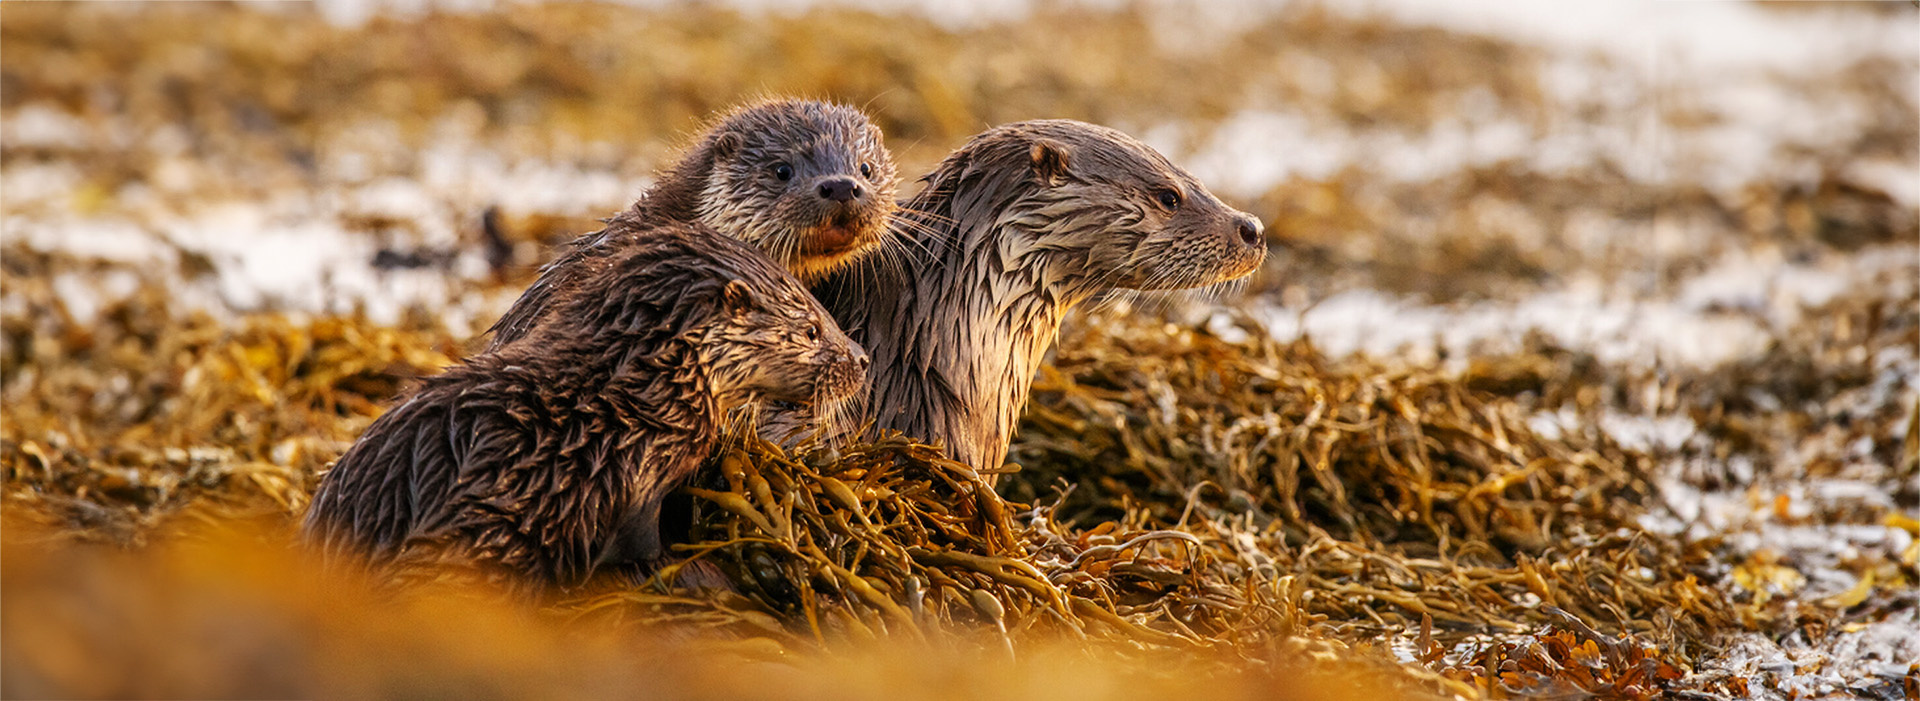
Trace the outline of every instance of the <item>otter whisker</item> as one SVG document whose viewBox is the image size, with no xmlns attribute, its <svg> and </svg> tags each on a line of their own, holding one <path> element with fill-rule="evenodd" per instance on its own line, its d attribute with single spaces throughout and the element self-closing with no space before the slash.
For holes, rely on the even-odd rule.
<svg viewBox="0 0 1920 701">
<path fill-rule="evenodd" d="M 845 400 L 832 400 L 819 404 L 826 412 L 826 418 L 821 424 L 826 433 L 822 442 L 832 446 L 839 446 L 850 427 L 850 415 L 847 410 L 849 403 Z"/>
<path fill-rule="evenodd" d="M 911 248 L 929 259 L 938 258 L 931 246 L 940 244 L 945 252 L 953 252 L 952 244 L 939 235 L 939 232 L 927 224 L 903 220 L 896 220 L 895 225 L 903 229 L 890 238 L 890 243 Z"/>
<path fill-rule="evenodd" d="M 952 226 L 952 219 L 932 212 L 903 208 L 899 209 L 892 223 L 903 228 L 909 233 L 916 234 L 921 243 L 940 245 L 950 252 L 957 243 L 945 235 L 945 230 Z"/>
<path fill-rule="evenodd" d="M 1251 285 L 1251 278 L 1244 277 L 1215 284 L 1215 288 L 1221 292 L 1220 298 L 1222 302 L 1241 299 L 1246 295 Z"/>
<path fill-rule="evenodd" d="M 890 242 L 884 241 L 873 250 L 865 264 L 857 266 L 852 270 L 838 274 L 830 281 L 826 281 L 816 286 L 823 302 L 830 305 L 841 303 L 841 298 L 866 299 L 876 291 L 884 287 L 885 279 L 891 271 L 900 270 L 901 266 Z M 835 285 L 836 281 L 846 281 L 844 285 Z"/>
<path fill-rule="evenodd" d="M 918 217 L 922 217 L 933 220 L 935 224 L 950 225 L 954 224 L 956 220 L 951 217 L 946 216 L 933 211 L 927 210 L 915 209 L 902 205 L 898 208 L 898 212 L 902 214 L 909 214 Z"/>
<path fill-rule="evenodd" d="M 1139 291 L 1122 288 L 1112 288 L 1104 291 L 1089 310 L 1089 314 L 1101 313 L 1115 309 L 1121 304 L 1126 303 L 1131 304 L 1139 295 Z"/>
<path fill-rule="evenodd" d="M 878 247 L 876 252 L 886 267 L 885 273 L 891 275 L 891 279 L 896 281 L 905 279 L 908 265 L 907 260 L 911 255 L 906 243 L 896 237 L 890 237 Z M 885 281 L 879 277 L 882 271 L 875 270 L 875 289 L 879 288 Z"/>
</svg>

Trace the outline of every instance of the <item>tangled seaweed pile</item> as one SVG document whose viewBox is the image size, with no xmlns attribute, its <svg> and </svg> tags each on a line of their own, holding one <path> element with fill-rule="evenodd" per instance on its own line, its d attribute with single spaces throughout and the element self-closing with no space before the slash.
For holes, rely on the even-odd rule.
<svg viewBox="0 0 1920 701">
<path fill-rule="evenodd" d="M 1530 430 L 1513 403 L 1434 375 L 1327 361 L 1303 343 L 1226 342 L 1208 334 L 1111 317 L 1094 333 L 1069 339 L 1038 389 L 1018 446 L 1027 471 L 1002 478 L 1007 492 L 1032 495 L 1033 504 L 1005 503 L 976 473 L 903 439 L 792 457 L 765 443 L 743 446 L 721 461 L 725 482 L 695 491 L 702 515 L 689 554 L 719 564 L 740 590 L 710 602 L 621 593 L 590 606 L 625 604 L 655 614 L 731 616 L 741 632 L 793 642 L 924 634 L 923 627 L 984 626 L 1012 637 L 1065 635 L 1149 646 L 1194 647 L 1277 665 L 1306 638 L 1366 645 L 1395 641 L 1441 673 L 1428 681 L 1456 680 L 1482 692 L 1571 686 L 1584 692 L 1648 698 L 1680 676 L 1686 656 L 1708 646 L 1712 631 L 1729 623 L 1723 596 L 1697 579 L 1706 555 L 1637 530 L 1649 460 L 1600 436 L 1545 440 Z M 1508 660 L 1533 665 L 1531 674 L 1508 678 Z"/>
<path fill-rule="evenodd" d="M 236 324 L 174 308 L 169 290 L 149 280 L 88 323 L 75 319 L 53 287 L 53 273 L 69 262 L 11 245 L 4 251 L 7 292 L 22 310 L 0 321 L 6 340 L 6 419 L 0 441 L 0 460 L 6 467 L 8 515 L 43 521 L 65 537 L 123 545 L 143 545 L 157 529 L 179 527 L 177 520 L 267 519 L 279 524 L 305 507 L 318 472 L 339 455 L 408 379 L 437 371 L 452 361 L 458 346 L 442 331 L 375 325 L 360 317 L 323 317 L 305 320 L 276 315 L 248 316 Z"/>
<path fill-rule="evenodd" d="M 1920 424 L 1912 400 L 1920 343 L 1919 224 L 1896 179 L 1918 146 L 1909 54 L 1865 52 L 1806 73 L 1726 81 L 1787 108 L 1788 133 L 1753 131 L 1747 101 L 1714 102 L 1715 74 L 1645 76 L 1615 58 L 1317 8 L 1269 13 L 1232 31 L 1150 2 L 1115 9 L 1039 3 L 1025 19 L 974 26 L 833 7 L 756 16 L 710 6 L 535 5 L 330 24 L 307 5 L 0 3 L 0 147 L 7 241 L 0 249 L 0 504 L 7 561 L 0 666 L 20 694 L 303 696 L 346 689 L 469 696 L 482 678 L 515 675 L 517 687 L 613 696 L 645 682 L 695 698 L 762 697 L 769 675 L 813 698 L 892 698 L 887 682 L 828 669 L 878 658 L 923 690 L 958 688 L 1032 698 L 1168 697 L 1205 684 L 1225 698 L 1269 698 L 1289 682 L 1331 670 L 1335 697 L 1848 694 L 1891 699 L 1920 690 L 1920 638 L 1897 630 L 1920 612 Z M 899 437 L 831 450 L 733 444 L 687 497 L 697 518 L 682 555 L 725 576 L 732 591 L 674 587 L 672 572 L 635 590 L 583 592 L 537 612 L 489 610 L 506 622 L 442 627 L 466 603 L 316 592 L 291 537 L 318 475 L 410 380 L 452 363 L 556 243 L 627 203 L 651 167 L 697 118 L 760 90 L 850 100 L 875 114 L 907 172 L 918 172 L 986 124 L 1059 115 L 1106 123 L 1148 138 L 1262 220 L 1289 255 L 1254 278 L 1246 315 L 1172 321 L 1121 302 L 1074 320 L 1035 385 L 1007 475 L 979 476 Z M 1304 308 L 1346 324 L 1349 296 L 1419 303 L 1625 307 L 1623 339 L 1554 325 L 1441 341 L 1445 314 L 1388 320 L 1385 347 L 1342 342 Z M 106 675 L 76 649 L 179 657 Z M 1646 343 L 1642 322 L 1692 332 L 1699 354 Z M 241 533 L 237 552 L 199 550 L 210 530 Z M 419 667 L 365 653 L 387 643 L 421 653 Z M 1686 324 L 1739 332 L 1723 349 Z M 1676 153 L 1626 153 L 1647 140 L 1677 145 Z M 241 683 L 280 663 L 295 676 Z M 111 611 L 70 626 L 57 612 Z M 219 642 L 178 646 L 178 630 Z"/>
</svg>

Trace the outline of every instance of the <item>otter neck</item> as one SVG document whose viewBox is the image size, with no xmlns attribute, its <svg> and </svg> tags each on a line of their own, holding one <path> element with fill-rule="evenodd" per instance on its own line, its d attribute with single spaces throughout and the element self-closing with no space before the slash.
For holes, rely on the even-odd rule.
<svg viewBox="0 0 1920 701">
<path fill-rule="evenodd" d="M 832 300 L 836 318 L 867 349 L 873 361 L 868 411 L 877 428 L 898 430 L 916 438 L 944 441 L 951 457 L 980 471 L 1001 467 L 1026 402 L 1035 371 L 1056 338 L 1064 314 L 1091 294 L 1093 285 L 1074 265 L 1049 258 L 1049 253 L 1029 244 L 1035 238 L 1025 230 L 1044 227 L 1044 221 L 1018 205 L 1014 193 L 953 191 L 931 185 L 905 207 L 918 230 L 904 267 L 905 279 L 889 280 L 869 262 L 863 283 L 861 271 L 840 278 L 823 298 Z"/>
<path fill-rule="evenodd" d="M 699 205 L 714 167 L 711 140 L 700 144 L 668 170 L 661 173 L 633 204 L 609 221 L 619 221 L 641 228 L 664 221 L 695 222 L 700 220 Z"/>
</svg>

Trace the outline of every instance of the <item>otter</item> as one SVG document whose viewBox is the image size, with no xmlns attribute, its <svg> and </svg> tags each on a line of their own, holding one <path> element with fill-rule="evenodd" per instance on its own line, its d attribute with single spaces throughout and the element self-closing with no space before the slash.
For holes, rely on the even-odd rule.
<svg viewBox="0 0 1920 701">
<path fill-rule="evenodd" d="M 924 178 L 925 188 L 902 206 L 893 234 L 906 238 L 904 274 L 866 263 L 829 275 L 812 290 L 873 357 L 864 414 L 876 429 L 895 429 L 911 437 L 944 442 L 950 457 L 990 476 L 1002 466 L 1036 368 L 1057 337 L 1062 317 L 1078 304 L 1110 290 L 1176 290 L 1238 279 L 1256 270 L 1267 255 L 1260 220 L 1223 204 L 1196 179 L 1148 146 L 1116 130 L 1066 119 L 1003 124 L 973 138 Z"/>
<path fill-rule="evenodd" d="M 523 336 L 555 298 L 649 228 L 660 224 L 696 222 L 757 247 L 806 282 L 872 254 L 886 239 L 887 224 L 895 210 L 896 167 L 879 130 L 862 112 L 848 106 L 808 100 L 772 100 L 740 107 L 717 120 L 675 164 L 661 172 L 655 183 L 628 209 L 605 221 L 607 227 L 574 240 L 560 256 L 543 268 L 537 280 L 492 327 L 489 349 L 499 348 Z"/>
<path fill-rule="evenodd" d="M 657 569 L 666 555 L 659 522 L 663 497 L 686 481 L 711 454 L 731 413 L 762 400 L 820 404 L 845 400 L 864 384 L 867 358 L 798 281 L 755 249 L 698 225 L 668 225 L 647 229 L 601 258 L 601 265 L 559 293 L 522 338 L 425 380 L 403 401 L 375 421 L 323 477 L 305 521 L 305 535 L 333 559 L 355 551 L 375 565 L 416 557 L 432 560 L 450 552 L 518 591 L 573 587 L 600 570 L 637 578 Z"/>
</svg>

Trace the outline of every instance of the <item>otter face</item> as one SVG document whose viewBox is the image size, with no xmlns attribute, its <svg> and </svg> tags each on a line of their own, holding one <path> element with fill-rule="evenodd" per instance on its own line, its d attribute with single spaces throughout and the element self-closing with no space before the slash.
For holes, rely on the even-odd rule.
<svg viewBox="0 0 1920 701">
<path fill-rule="evenodd" d="M 722 291 L 725 316 L 708 328 L 704 341 L 714 389 L 719 394 L 810 404 L 833 403 L 846 399 L 865 386 L 869 358 L 860 345 L 847 337 L 829 315 L 806 291 L 787 280 L 770 292 L 734 279 Z"/>
<path fill-rule="evenodd" d="M 895 208 L 896 169 L 878 128 L 854 108 L 818 102 L 790 100 L 761 104 L 732 114 L 716 128 L 711 146 L 712 167 L 701 198 L 699 219 L 714 229 L 755 246 L 803 280 L 811 280 L 853 262 L 879 245 Z"/>
<path fill-rule="evenodd" d="M 1045 254 L 1053 276 L 1078 281 L 1082 292 L 1090 294 L 1108 289 L 1163 290 L 1193 288 L 1240 278 L 1256 271 L 1268 250 L 1259 219 L 1221 203 L 1200 181 L 1151 148 L 1115 130 L 1077 122 L 1045 121 L 1017 125 L 1035 187 L 1025 199 L 1009 210 L 1009 232 L 1025 239 L 1022 243 Z"/>
</svg>

